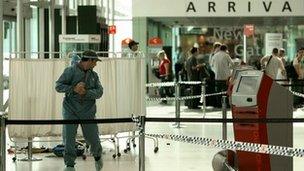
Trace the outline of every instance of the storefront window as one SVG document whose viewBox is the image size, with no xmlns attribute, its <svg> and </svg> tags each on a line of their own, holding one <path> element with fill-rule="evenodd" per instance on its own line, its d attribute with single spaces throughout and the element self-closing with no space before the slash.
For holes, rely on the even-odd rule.
<svg viewBox="0 0 304 171">
<path fill-rule="evenodd" d="M 304 41 L 303 37 L 304 31 L 304 27 L 301 25 L 294 26 L 278 26 L 274 27 L 268 26 L 254 26 L 254 34 L 246 37 L 246 62 L 250 63 L 254 63 L 262 57 L 266 55 L 270 55 L 272 47 L 283 48 L 287 51 L 287 58 L 289 61 L 293 59 L 297 49 L 304 46 Z M 244 30 L 243 26 L 235 26 L 229 27 L 225 26 L 197 27 L 191 26 L 193 27 L 180 27 L 180 45 L 184 51 L 188 51 L 192 46 L 197 45 L 199 48 L 201 53 L 207 55 L 211 53 L 213 42 L 220 42 L 225 44 L 228 46 L 229 52 L 232 58 L 244 59 L 244 36 L 243 34 Z"/>
</svg>

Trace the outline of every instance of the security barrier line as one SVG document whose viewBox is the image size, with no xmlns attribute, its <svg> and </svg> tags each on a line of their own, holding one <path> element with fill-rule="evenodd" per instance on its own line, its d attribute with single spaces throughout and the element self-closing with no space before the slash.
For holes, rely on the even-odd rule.
<svg viewBox="0 0 304 171">
<path fill-rule="evenodd" d="M 298 92 L 292 91 L 290 91 L 293 95 L 304 98 L 304 94 Z"/>
<path fill-rule="evenodd" d="M 94 123 L 111 123 L 132 122 L 136 123 L 139 128 L 140 132 L 139 136 L 140 140 L 139 147 L 140 154 L 139 161 L 139 171 L 145 171 L 145 136 L 157 138 L 163 138 L 172 140 L 177 141 L 190 143 L 203 145 L 205 146 L 244 151 L 259 153 L 279 155 L 285 156 L 296 157 L 304 157 L 304 149 L 295 148 L 262 144 L 249 143 L 243 142 L 239 142 L 198 137 L 194 137 L 178 135 L 160 134 L 145 134 L 145 126 L 146 122 L 210 122 L 217 122 L 221 123 L 230 122 L 260 123 L 279 123 L 304 122 L 304 118 L 300 119 L 275 118 L 269 119 L 215 119 L 193 118 L 147 118 L 144 116 L 134 116 L 131 118 L 114 118 L 106 119 L 84 120 L 7 120 L 1 113 L 0 116 L 1 145 L 1 170 L 5 171 L 6 151 L 5 147 L 6 141 L 6 125 L 22 124 L 23 125 L 35 125 L 68 124 L 77 124 Z"/>
<path fill-rule="evenodd" d="M 146 87 L 171 87 L 175 86 L 175 83 L 173 82 L 165 82 L 161 83 L 152 83 L 146 84 Z"/>
<path fill-rule="evenodd" d="M 224 92 L 214 93 L 202 95 L 188 96 L 183 96 L 178 98 L 172 97 L 160 98 L 154 97 L 156 98 L 151 98 L 147 97 L 146 100 L 149 101 L 159 101 L 166 100 L 171 101 L 176 100 L 176 99 L 181 101 L 184 100 L 192 99 L 201 98 L 203 96 L 207 97 L 212 96 L 214 96 L 226 94 L 226 91 L 222 91 Z"/>
<path fill-rule="evenodd" d="M 271 145 L 263 144 L 250 143 L 244 142 L 232 141 L 215 139 L 199 137 L 194 137 L 181 135 L 163 134 L 145 134 L 148 136 L 176 141 L 178 142 L 182 142 L 194 144 L 201 145 L 208 147 L 213 147 L 226 149 L 243 151 L 250 152 L 268 154 L 284 156 L 293 157 L 304 157 L 304 149 L 288 147 Z"/>
<path fill-rule="evenodd" d="M 150 83 L 146 84 L 146 87 L 168 87 L 175 86 L 177 83 L 175 82 L 162 82 L 158 83 Z M 192 85 L 198 85 L 203 83 L 199 81 L 180 81 L 182 82 L 178 82 L 179 84 Z"/>
</svg>

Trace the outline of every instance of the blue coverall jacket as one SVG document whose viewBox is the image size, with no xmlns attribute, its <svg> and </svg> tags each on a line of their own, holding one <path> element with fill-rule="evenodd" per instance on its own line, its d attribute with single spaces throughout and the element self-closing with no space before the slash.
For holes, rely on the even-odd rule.
<svg viewBox="0 0 304 171">
<path fill-rule="evenodd" d="M 66 93 L 63 102 L 63 111 L 62 109 L 63 118 L 68 120 L 81 119 L 94 119 L 96 112 L 96 99 L 100 98 L 103 94 L 103 88 L 98 77 L 97 73 L 92 70 L 85 71 L 80 68 L 78 64 L 66 67 L 63 73 L 56 82 L 56 91 L 60 93 Z M 67 166 L 74 166 L 76 157 L 75 146 L 75 139 L 77 132 L 78 124 L 68 124 L 63 126 L 63 136 L 65 147 L 64 159 Z M 91 150 L 92 154 L 96 157 L 100 157 L 102 152 L 102 148 L 100 144 L 98 129 L 97 124 L 82 124 L 82 131 L 85 139 L 91 146 Z M 74 88 L 80 81 L 85 83 L 86 94 L 82 96 L 74 92 Z"/>
</svg>

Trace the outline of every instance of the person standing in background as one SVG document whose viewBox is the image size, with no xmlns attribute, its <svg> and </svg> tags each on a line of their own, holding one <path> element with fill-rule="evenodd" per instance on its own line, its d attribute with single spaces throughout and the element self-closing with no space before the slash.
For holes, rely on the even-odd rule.
<svg viewBox="0 0 304 171">
<path fill-rule="evenodd" d="M 131 40 L 128 44 L 128 46 L 130 50 L 127 55 L 127 57 L 144 57 L 142 53 L 139 49 L 139 43 L 133 40 Z"/>
<path fill-rule="evenodd" d="M 277 48 L 273 48 L 272 53 L 272 55 L 263 57 L 261 60 L 261 64 L 265 69 L 265 74 L 266 74 L 273 79 L 276 79 L 279 72 L 284 76 L 286 76 L 286 73 L 285 68 L 282 61 L 281 60 L 278 56 L 278 50 Z"/>
<path fill-rule="evenodd" d="M 170 63 L 171 63 L 166 54 L 164 50 L 162 50 L 157 53 L 157 56 L 159 60 L 159 77 L 160 75 L 161 82 L 166 82 L 170 81 Z M 170 96 L 169 87 L 160 87 L 159 91 L 161 98 L 166 98 L 164 97 Z M 164 104 L 167 104 L 167 100 L 162 100 L 163 105 Z"/>
<path fill-rule="evenodd" d="M 285 53 L 285 49 L 281 48 L 279 50 L 278 57 L 282 62 L 283 64 L 284 70 L 287 62 L 286 61 Z M 282 80 L 283 79 L 287 79 L 287 74 L 286 72 L 284 76 L 282 73 L 282 70 L 280 69 L 277 75 L 276 79 Z M 278 81 L 278 83 L 283 84 L 288 84 L 288 81 Z"/>
<path fill-rule="evenodd" d="M 280 48 L 279 51 L 278 56 L 281 60 L 283 62 L 284 68 L 286 65 L 286 56 L 285 49 L 284 48 Z"/>
<path fill-rule="evenodd" d="M 219 42 L 215 42 L 213 45 L 213 50 L 209 57 L 209 64 L 212 71 L 215 72 L 212 63 L 213 65 L 213 57 L 216 53 L 220 51 L 220 48 L 222 44 Z"/>
<path fill-rule="evenodd" d="M 198 64 L 197 59 L 199 53 L 198 48 L 194 47 L 193 47 L 190 52 L 191 54 L 186 63 L 187 74 L 188 76 L 188 81 L 201 81 L 200 78 L 200 71 L 204 64 Z M 199 104 L 200 99 L 198 98 L 197 98 L 189 101 L 189 104 L 187 105 L 189 109 L 200 109 Z M 191 96 L 199 95 L 201 94 L 200 85 L 191 85 L 190 88 L 190 92 Z"/>
<path fill-rule="evenodd" d="M 219 51 L 212 57 L 213 59 L 211 65 L 214 67 L 212 67 L 215 73 L 215 90 L 217 93 L 222 92 L 227 90 L 227 86 L 226 83 L 227 79 L 231 76 L 231 69 L 233 69 L 234 65 L 234 64 L 229 54 L 228 53 L 228 47 L 225 45 L 221 45 L 220 47 L 220 51 Z M 215 108 L 216 107 L 220 108 L 221 106 L 221 98 L 222 97 L 218 96 L 216 98 Z"/>
<path fill-rule="evenodd" d="M 303 83 L 304 75 L 304 47 L 303 47 L 299 49 L 296 56 L 293 61 L 293 65 L 295 69 L 298 76 L 298 78 L 292 81 L 294 82 L 292 84 L 298 85 L 293 87 L 292 86 L 292 90 L 300 93 L 304 93 L 304 81 Z M 302 107 L 304 100 L 304 99 L 300 97 L 294 96 L 294 107 Z M 300 86 L 301 85 L 303 86 Z"/>
<path fill-rule="evenodd" d="M 177 83 L 179 81 L 179 77 L 181 73 L 184 69 L 184 66 L 187 59 L 186 53 L 183 51 L 181 47 L 178 47 L 177 61 L 174 66 L 175 70 L 175 79 Z"/>
</svg>

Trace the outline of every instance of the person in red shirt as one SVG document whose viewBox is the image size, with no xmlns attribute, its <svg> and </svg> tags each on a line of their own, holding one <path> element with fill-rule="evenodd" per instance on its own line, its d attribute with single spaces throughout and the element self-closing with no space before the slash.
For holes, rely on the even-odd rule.
<svg viewBox="0 0 304 171">
<path fill-rule="evenodd" d="M 159 65 L 159 73 L 161 81 L 162 82 L 167 82 L 169 81 L 170 73 L 170 63 L 171 63 L 169 59 L 168 59 L 166 54 L 164 50 L 162 50 L 157 53 L 157 56 L 160 62 Z M 159 90 L 160 96 L 163 98 L 167 97 L 169 95 L 169 91 L 170 91 L 168 87 L 161 87 Z M 167 102 L 166 100 L 162 100 L 162 103 L 167 104 Z"/>
</svg>

